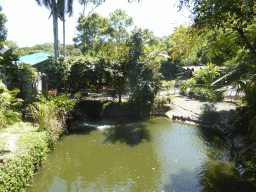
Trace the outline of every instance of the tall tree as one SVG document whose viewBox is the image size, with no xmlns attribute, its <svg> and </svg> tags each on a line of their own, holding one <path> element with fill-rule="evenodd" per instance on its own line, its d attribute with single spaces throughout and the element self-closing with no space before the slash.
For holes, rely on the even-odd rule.
<svg viewBox="0 0 256 192">
<path fill-rule="evenodd" d="M 7 27 L 6 29 L 5 25 L 7 21 L 6 15 L 2 13 L 1 14 L 2 10 L 2 6 L 0 6 L 0 44 L 1 43 L 6 40 L 7 34 Z"/>
<path fill-rule="evenodd" d="M 98 6 L 102 5 L 105 1 L 106 0 L 79 0 L 79 3 L 84 6 L 83 11 L 84 16 L 85 14 L 85 9 L 88 5 L 92 5 L 91 11 L 87 14 L 90 15 L 90 13 L 92 13 Z"/>
<path fill-rule="evenodd" d="M 58 31 L 58 13 L 56 0 L 35 0 L 38 4 L 40 6 L 44 5 L 46 8 L 50 10 L 53 17 L 53 25 L 54 41 L 54 48 L 55 58 L 55 62 L 57 62 L 59 55 L 59 48 Z"/>
<path fill-rule="evenodd" d="M 110 22 L 111 26 L 113 29 L 113 35 L 116 45 L 117 51 L 118 53 L 118 50 L 121 45 L 121 44 L 125 43 L 126 39 L 128 38 L 129 34 L 127 30 L 127 28 L 128 28 L 133 25 L 133 18 L 129 16 L 125 13 L 126 12 L 120 9 L 116 9 L 113 13 L 110 14 Z"/>
<path fill-rule="evenodd" d="M 128 66 L 129 83 L 133 94 L 131 99 L 135 104 L 139 111 L 141 111 L 141 115 L 149 115 L 154 98 L 160 86 L 160 76 L 159 72 L 160 64 L 161 50 L 157 51 L 153 49 L 154 50 L 145 49 L 145 45 L 143 43 L 143 37 L 144 35 L 142 29 L 136 29 L 132 31 L 129 43 Z"/>
<path fill-rule="evenodd" d="M 92 13 L 91 15 L 87 16 L 87 17 L 82 14 L 80 16 L 78 20 L 78 26 L 76 27 L 77 31 L 77 36 L 73 40 L 75 44 L 75 45 L 79 47 L 83 53 L 87 53 L 91 55 L 97 54 L 99 50 L 101 45 L 106 41 L 107 37 L 110 37 L 110 32 L 111 32 L 110 28 L 110 24 L 108 19 L 99 15 L 98 13 Z"/>
<path fill-rule="evenodd" d="M 73 14 L 73 0 L 58 0 L 57 5 L 58 13 L 59 13 L 58 15 L 60 19 L 63 23 L 63 48 L 64 58 L 66 55 L 66 49 L 65 45 L 66 47 L 65 40 L 65 14 L 69 14 L 69 16 L 70 18 Z"/>
</svg>

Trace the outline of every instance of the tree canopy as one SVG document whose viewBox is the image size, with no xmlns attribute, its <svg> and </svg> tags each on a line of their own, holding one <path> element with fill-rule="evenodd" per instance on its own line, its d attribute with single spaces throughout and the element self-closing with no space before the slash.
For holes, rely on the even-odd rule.
<svg viewBox="0 0 256 192">
<path fill-rule="evenodd" d="M 4 42 L 6 40 L 7 36 L 7 29 L 5 25 L 7 21 L 6 15 L 2 13 L 1 13 L 3 9 L 1 5 L 0 6 L 0 43 Z"/>
</svg>

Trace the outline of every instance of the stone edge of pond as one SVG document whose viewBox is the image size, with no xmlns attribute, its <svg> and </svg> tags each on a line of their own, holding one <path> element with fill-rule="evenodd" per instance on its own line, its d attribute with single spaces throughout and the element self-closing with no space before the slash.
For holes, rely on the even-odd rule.
<svg viewBox="0 0 256 192">
<path fill-rule="evenodd" d="M 200 120 L 198 116 L 194 115 L 188 116 L 184 116 L 181 114 L 175 114 L 170 115 L 167 113 L 168 114 L 161 115 L 159 116 L 163 116 L 174 121 L 176 121 L 184 123 L 197 125 L 210 130 L 217 135 L 219 135 L 227 142 L 230 147 L 231 153 L 231 160 L 235 160 L 245 155 L 248 150 L 256 146 L 256 142 L 250 143 L 246 142 L 245 140 L 245 136 L 242 137 L 238 134 L 234 134 L 231 130 L 231 126 L 225 123 L 221 122 L 210 124 L 210 125 Z M 241 163 L 236 163 L 237 165 L 237 170 L 240 174 L 241 176 L 245 173 L 245 169 Z"/>
</svg>

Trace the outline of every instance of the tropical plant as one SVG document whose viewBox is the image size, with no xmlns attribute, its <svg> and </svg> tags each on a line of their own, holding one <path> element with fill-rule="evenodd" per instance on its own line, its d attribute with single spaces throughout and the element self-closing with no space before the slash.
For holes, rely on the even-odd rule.
<svg viewBox="0 0 256 192">
<path fill-rule="evenodd" d="M 184 5 L 191 6 L 194 20 L 194 26 L 199 29 L 204 28 L 214 29 L 216 27 L 224 30 L 229 29 L 234 33 L 238 33 L 240 37 L 240 41 L 235 43 L 242 43 L 252 54 L 256 55 L 256 51 L 254 45 L 253 46 L 255 39 L 251 36 L 256 32 L 249 29 L 255 22 L 255 6 L 256 2 L 253 0 L 229 0 L 224 2 L 221 0 L 200 0 L 196 1 L 188 0 L 180 0 L 180 9 L 184 8 Z"/>
<path fill-rule="evenodd" d="M 73 13 L 73 0 L 58 0 L 57 3 L 58 16 L 63 23 L 63 49 L 64 57 L 66 57 L 65 36 L 65 14 L 69 14 L 69 17 L 71 17 Z"/>
<path fill-rule="evenodd" d="M 40 6 L 44 5 L 45 7 L 51 11 L 51 15 L 53 16 L 53 25 L 54 41 L 54 49 L 55 57 L 55 61 L 56 63 L 59 56 L 59 49 L 58 32 L 58 9 L 57 5 L 56 0 L 35 0 L 38 4 Z"/>
<path fill-rule="evenodd" d="M 39 131 L 44 131 L 47 133 L 48 139 L 48 145 L 51 150 L 54 146 L 60 135 L 66 131 L 66 120 L 68 117 L 70 110 L 72 109 L 76 102 L 76 100 L 72 99 L 71 99 L 70 95 L 67 95 L 63 94 L 65 95 L 61 95 L 54 97 L 50 97 L 46 98 L 42 96 L 38 98 L 38 102 L 35 102 L 31 104 L 27 107 L 27 109 L 30 113 L 33 119 L 34 123 L 37 123 L 39 126 Z"/>
<path fill-rule="evenodd" d="M 21 113 L 19 113 L 18 109 L 19 107 L 22 103 L 22 99 L 17 99 L 16 96 L 19 92 L 19 90 L 17 89 L 12 90 L 14 91 L 9 91 L 4 83 L 3 84 L 1 79 L 0 81 L 0 126 L 1 128 L 18 121 L 21 119 Z"/>
<path fill-rule="evenodd" d="M 194 75 L 193 79 L 194 78 L 196 82 L 196 84 L 204 84 L 208 85 L 212 82 L 213 82 L 214 78 L 215 80 L 218 75 L 219 75 L 219 71 L 218 67 L 214 66 L 212 63 L 208 63 L 207 66 L 199 70 L 194 72 L 193 75 Z"/>
</svg>

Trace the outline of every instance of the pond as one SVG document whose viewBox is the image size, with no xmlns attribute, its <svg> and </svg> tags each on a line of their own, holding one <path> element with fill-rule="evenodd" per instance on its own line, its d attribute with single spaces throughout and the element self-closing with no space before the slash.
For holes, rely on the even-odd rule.
<svg viewBox="0 0 256 192">
<path fill-rule="evenodd" d="M 152 119 L 147 121 L 130 123 L 121 123 L 115 126 L 102 126 L 95 125 L 90 128 L 86 132 L 78 134 L 74 134 L 63 137 L 57 144 L 55 150 L 50 153 L 46 161 L 34 177 L 30 187 L 26 191 L 44 192 L 87 191 L 187 191 L 201 191 L 214 188 L 219 189 L 225 186 L 231 189 L 233 185 L 233 179 L 237 176 L 234 171 L 232 164 L 227 162 L 230 156 L 227 144 L 220 138 L 194 125 L 183 124 L 165 119 Z M 92 127 L 99 127 L 94 130 Z"/>
</svg>

